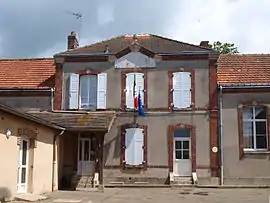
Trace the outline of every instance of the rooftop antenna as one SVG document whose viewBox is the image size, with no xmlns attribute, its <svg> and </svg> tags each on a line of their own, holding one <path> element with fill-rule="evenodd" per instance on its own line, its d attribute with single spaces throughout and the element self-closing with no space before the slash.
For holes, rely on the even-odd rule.
<svg viewBox="0 0 270 203">
<path fill-rule="evenodd" d="M 78 19 L 79 24 L 79 28 L 77 32 L 77 39 L 79 43 L 80 36 L 82 25 L 82 16 L 83 18 L 82 13 L 78 12 L 76 12 L 66 11 L 67 14 L 74 16 L 77 21 Z"/>
</svg>

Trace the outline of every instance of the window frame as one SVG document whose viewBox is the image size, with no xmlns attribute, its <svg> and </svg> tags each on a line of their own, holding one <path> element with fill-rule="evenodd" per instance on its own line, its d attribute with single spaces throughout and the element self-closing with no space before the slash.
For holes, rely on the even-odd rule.
<svg viewBox="0 0 270 203">
<path fill-rule="evenodd" d="M 121 90 L 122 88 L 121 95 L 121 110 L 124 111 L 128 112 L 129 111 L 134 111 L 134 109 L 128 109 L 126 106 L 126 75 L 129 73 L 143 73 L 144 75 L 144 106 L 143 104 L 144 111 L 147 111 L 148 107 L 148 92 L 147 94 L 148 88 L 148 83 L 147 85 L 148 78 L 147 74 L 148 72 L 147 70 L 143 70 L 139 68 L 131 68 L 127 70 L 121 70 L 122 75 L 121 76 Z"/>
<path fill-rule="evenodd" d="M 168 71 L 168 108 L 172 111 L 188 111 L 195 110 L 195 70 L 191 68 L 179 68 L 174 70 Z M 186 108 L 174 108 L 173 103 L 174 103 L 173 98 L 173 74 L 177 72 L 187 72 L 191 74 L 191 106 Z"/>
<path fill-rule="evenodd" d="M 240 104 L 238 107 L 238 124 L 239 144 L 239 158 L 241 159 L 244 157 L 245 153 L 252 153 L 267 152 L 270 150 L 269 143 L 269 112 L 268 105 L 264 104 Z M 262 121 L 266 122 L 266 148 L 264 149 L 257 149 L 254 141 L 254 148 L 250 149 L 251 148 L 245 148 L 244 145 L 244 125 L 243 125 L 245 121 L 254 123 L 253 124 L 253 125 L 256 124 L 256 121 Z M 266 118 L 264 119 L 258 119 L 254 118 L 250 119 L 244 119 L 244 109 L 247 108 L 252 108 L 252 115 L 254 115 L 254 112 L 256 108 L 265 108 L 266 112 Z M 256 135 L 256 132 L 254 131 L 252 136 L 254 140 L 255 139 L 257 138 L 253 136 Z"/>
<path fill-rule="evenodd" d="M 88 77 L 95 76 L 97 81 L 96 84 L 97 82 L 96 87 L 96 91 L 98 91 L 98 74 L 80 74 L 79 77 L 79 87 L 78 102 L 78 109 L 83 110 L 93 109 L 97 109 L 97 97 L 96 100 L 96 107 L 94 108 L 82 108 L 81 105 L 81 77 Z"/>
</svg>

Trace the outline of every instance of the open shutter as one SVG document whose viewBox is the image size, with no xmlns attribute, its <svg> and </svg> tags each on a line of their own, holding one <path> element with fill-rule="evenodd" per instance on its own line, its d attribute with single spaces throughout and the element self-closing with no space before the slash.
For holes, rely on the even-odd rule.
<svg viewBox="0 0 270 203">
<path fill-rule="evenodd" d="M 107 92 L 106 94 L 107 88 L 107 73 L 100 73 L 102 74 L 98 74 L 97 85 L 97 108 L 100 109 L 106 109 L 106 96 Z"/>
<path fill-rule="evenodd" d="M 173 73 L 173 103 L 175 108 L 181 108 L 182 103 L 181 100 L 181 75 L 180 73 L 182 72 L 177 72 Z"/>
<path fill-rule="evenodd" d="M 136 86 L 135 90 L 136 90 L 135 94 L 137 97 L 140 90 L 140 92 L 142 103 L 143 105 L 144 103 L 144 74 L 142 73 L 136 73 Z"/>
<path fill-rule="evenodd" d="M 188 72 L 183 72 L 181 73 L 182 77 L 182 86 L 181 84 L 182 90 L 182 108 L 187 108 L 191 107 L 191 74 Z"/>
<path fill-rule="evenodd" d="M 188 72 L 176 72 L 174 73 L 173 74 L 173 99 L 174 107 L 177 108 L 187 108 L 191 106 L 191 74 Z"/>
<path fill-rule="evenodd" d="M 134 128 L 128 128 L 130 129 L 126 129 L 125 138 L 125 148 L 126 146 L 125 153 L 125 161 L 127 165 L 134 165 L 134 140 L 135 142 L 134 135 Z"/>
<path fill-rule="evenodd" d="M 70 73 L 69 84 L 69 109 L 78 109 L 78 103 L 79 87 L 79 75 L 77 74 L 72 73 L 71 75 Z"/>
<path fill-rule="evenodd" d="M 143 163 L 144 159 L 144 148 L 143 150 L 144 142 L 144 138 L 143 129 L 139 128 L 135 128 L 134 139 L 134 165 L 139 165 Z"/>
<path fill-rule="evenodd" d="M 134 101 L 133 92 L 134 78 L 134 74 L 136 73 L 129 73 L 127 74 L 126 75 L 126 108 L 128 108 L 133 109 L 134 107 Z"/>
</svg>

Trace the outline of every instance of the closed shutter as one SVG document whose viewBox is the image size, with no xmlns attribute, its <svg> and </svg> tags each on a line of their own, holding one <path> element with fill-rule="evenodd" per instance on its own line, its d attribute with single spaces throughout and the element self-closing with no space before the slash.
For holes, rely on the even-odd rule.
<svg viewBox="0 0 270 203">
<path fill-rule="evenodd" d="M 144 159 L 144 148 L 143 150 L 144 142 L 144 138 L 143 129 L 139 128 L 135 128 L 135 131 L 134 136 L 135 134 L 134 141 L 134 165 L 139 165 L 143 163 Z"/>
<path fill-rule="evenodd" d="M 144 142 L 144 138 L 143 129 L 139 128 L 128 128 L 130 129 L 126 129 L 125 140 L 126 149 L 125 152 L 125 161 L 127 165 L 139 165 L 143 163 L 144 159 L 144 148 L 143 150 Z"/>
<path fill-rule="evenodd" d="M 140 93 L 143 106 L 144 104 L 144 74 L 142 73 L 136 73 L 136 79 L 135 77 L 136 81 L 135 96 L 138 96 L 139 90 L 140 92 Z"/>
<path fill-rule="evenodd" d="M 133 109 L 134 107 L 134 101 L 133 92 L 134 78 L 134 74 L 136 73 L 130 73 L 126 74 L 126 108 Z"/>
<path fill-rule="evenodd" d="M 78 100 L 79 96 L 78 98 L 79 92 L 79 75 L 77 74 L 72 73 L 71 75 L 70 73 L 69 82 L 69 109 L 78 109 Z"/>
<path fill-rule="evenodd" d="M 98 77 L 97 82 L 98 80 L 97 87 L 98 85 L 97 92 L 97 108 L 100 109 L 106 109 L 106 96 L 107 92 L 106 94 L 107 88 L 107 73 L 100 73 L 102 74 L 98 74 Z"/>
<path fill-rule="evenodd" d="M 126 129 L 125 140 L 125 148 L 126 146 L 125 153 L 125 161 L 127 165 L 134 165 L 134 128 L 128 128 L 130 129 Z"/>
<path fill-rule="evenodd" d="M 188 72 L 177 72 L 173 73 L 173 103 L 175 108 L 187 108 L 191 106 L 191 74 Z"/>
</svg>

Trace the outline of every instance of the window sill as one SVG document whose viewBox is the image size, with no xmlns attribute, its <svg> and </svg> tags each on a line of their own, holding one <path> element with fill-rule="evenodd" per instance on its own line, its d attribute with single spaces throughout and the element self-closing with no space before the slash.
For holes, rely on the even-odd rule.
<svg viewBox="0 0 270 203">
<path fill-rule="evenodd" d="M 270 154 L 270 151 L 266 150 L 260 150 L 262 151 L 258 150 L 257 151 L 253 150 L 255 151 L 249 150 L 244 150 L 244 154 L 252 154 L 256 155 L 259 154 L 257 155 L 262 154 Z"/>
<path fill-rule="evenodd" d="M 145 164 L 135 165 L 131 165 L 125 164 L 124 168 L 127 169 L 144 169 L 145 168 Z"/>
</svg>

